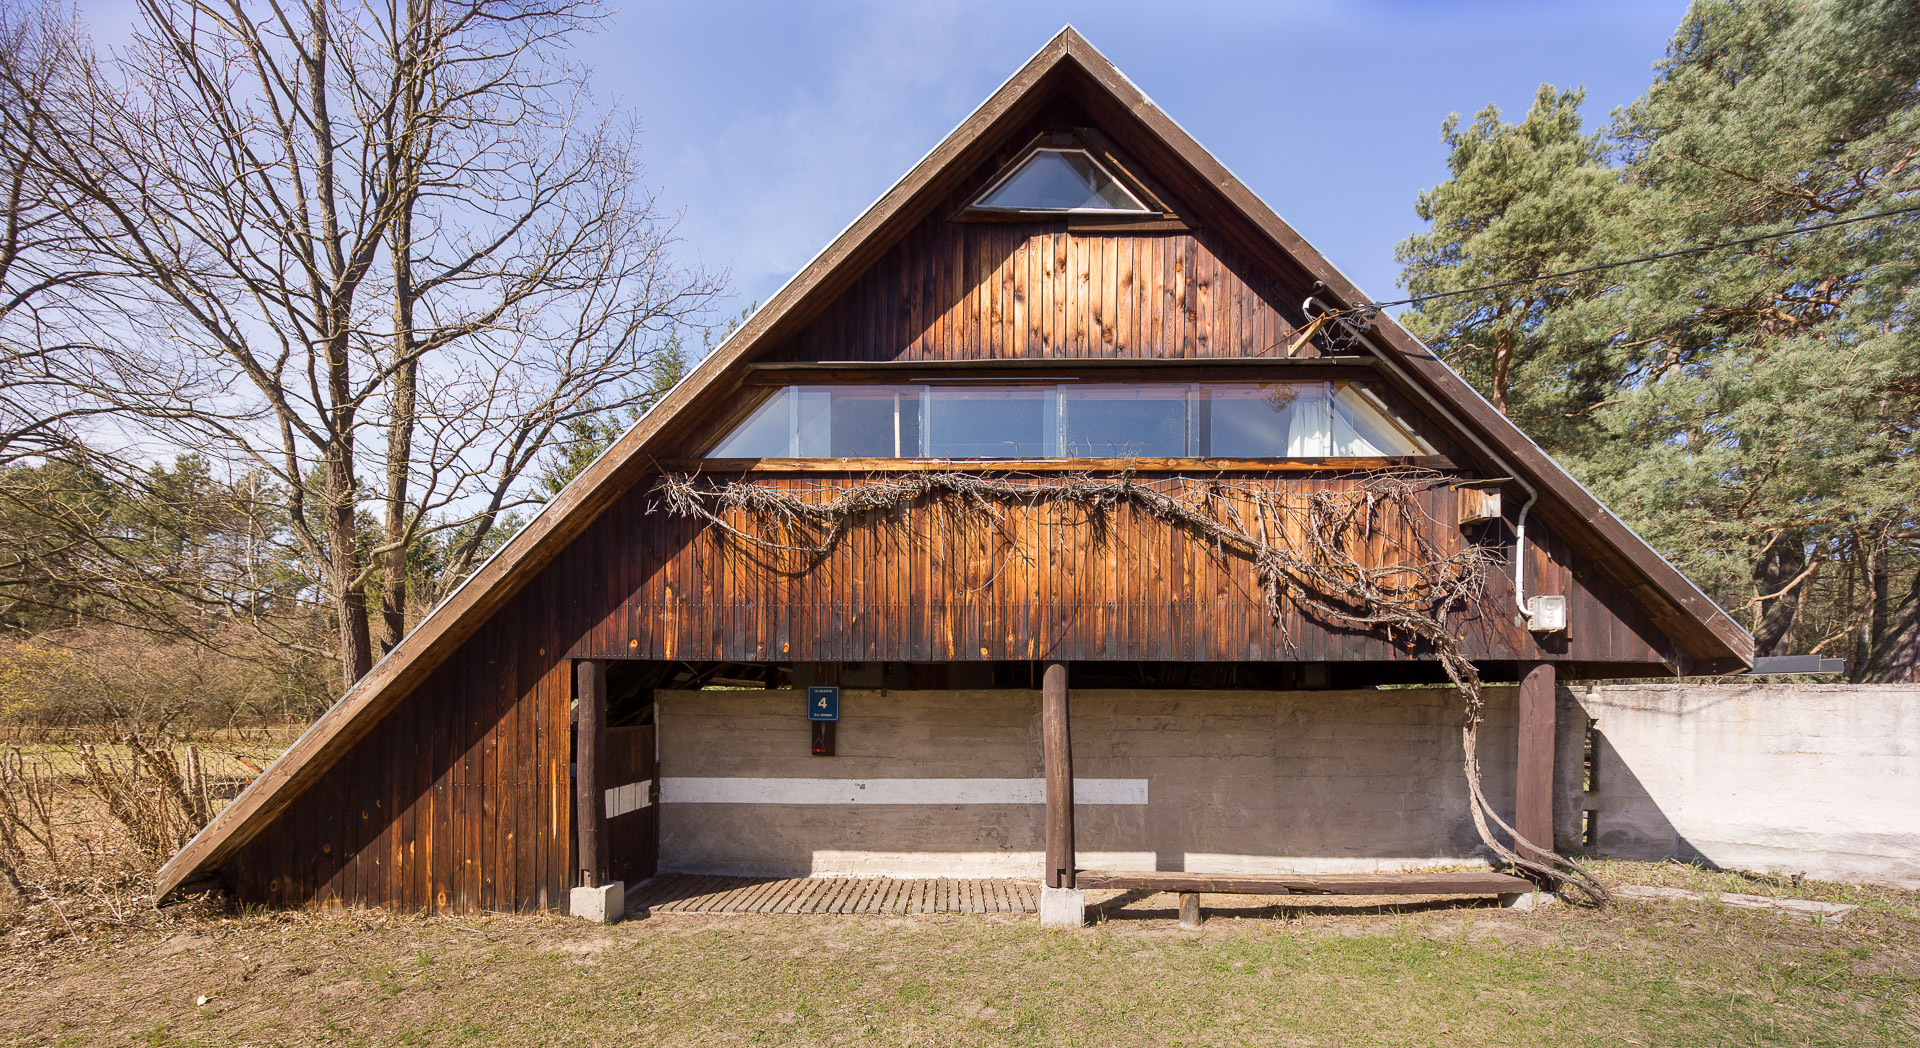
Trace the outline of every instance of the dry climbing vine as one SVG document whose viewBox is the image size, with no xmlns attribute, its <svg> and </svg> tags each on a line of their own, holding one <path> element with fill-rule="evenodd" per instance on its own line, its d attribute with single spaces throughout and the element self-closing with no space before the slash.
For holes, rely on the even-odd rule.
<svg viewBox="0 0 1920 1048">
<path fill-rule="evenodd" d="M 727 535 L 762 549 L 812 560 L 827 555 L 855 523 L 926 500 L 945 498 L 963 510 L 999 520 L 1009 506 L 1078 508 L 1097 524 L 1114 508 L 1127 503 L 1215 548 L 1216 555 L 1236 554 L 1249 559 L 1276 625 L 1288 601 L 1326 625 L 1383 632 L 1394 643 L 1427 645 L 1464 700 L 1463 751 L 1473 819 L 1480 837 L 1499 859 L 1540 876 L 1564 881 L 1602 905 L 1611 895 L 1586 869 L 1522 838 L 1491 806 L 1482 789 L 1476 741 L 1483 716 L 1482 681 L 1447 622 L 1457 613 L 1479 605 L 1492 557 L 1472 543 L 1449 552 L 1431 541 L 1441 531 L 1417 495 L 1451 479 L 1433 471 L 1409 469 L 1371 473 L 1347 488 L 1288 493 L 1224 480 L 1173 477 L 1147 482 L 1126 474 L 1106 478 L 1077 473 L 1051 476 L 941 472 L 894 475 L 796 493 L 741 480 L 717 481 L 690 475 L 665 474 L 652 491 L 670 515 L 703 520 Z M 1354 554 L 1388 518 L 1399 520 L 1399 557 L 1387 564 L 1365 563 Z M 1500 844 L 1488 822 L 1513 837 L 1515 848 Z M 728 521 L 730 516 L 751 520 L 757 534 Z"/>
</svg>

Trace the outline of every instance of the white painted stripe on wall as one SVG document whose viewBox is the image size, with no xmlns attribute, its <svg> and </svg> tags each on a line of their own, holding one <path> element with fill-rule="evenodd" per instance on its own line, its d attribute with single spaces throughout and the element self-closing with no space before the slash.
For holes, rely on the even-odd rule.
<svg viewBox="0 0 1920 1048">
<path fill-rule="evenodd" d="M 1486 858 L 1471 856 L 1349 858 L 1345 857 L 1269 856 L 1238 853 L 1207 853 L 1185 852 L 1181 869 L 1188 872 L 1219 874 L 1294 874 L 1307 875 L 1332 874 L 1395 873 L 1474 866 L 1486 871 L 1493 868 Z M 1121 871 L 1155 869 L 1152 865 L 1135 867 L 1115 866 L 1097 868 Z M 1093 868 L 1090 863 L 1083 861 L 1080 865 Z"/>
<path fill-rule="evenodd" d="M 1038 877 L 1044 876 L 1044 853 L 1040 851 L 976 852 L 939 851 L 921 852 L 896 852 L 816 849 L 811 852 L 811 868 L 803 872 L 810 876 L 885 877 Z M 1081 866 L 1102 870 L 1154 870 L 1155 852 L 1110 852 L 1081 850 L 1076 853 Z M 791 876 L 793 870 L 747 870 L 752 875 Z"/>
<path fill-rule="evenodd" d="M 871 778 L 867 779 L 783 778 L 665 777 L 661 779 L 661 803 L 829 805 L 850 804 L 922 805 L 961 804 L 1044 804 L 1045 784 L 1043 778 Z M 1074 783 L 1075 805 L 1144 805 L 1148 803 L 1148 779 L 1075 778 Z"/>
<path fill-rule="evenodd" d="M 650 795 L 652 780 L 645 780 L 608 789 L 605 794 L 606 818 L 614 818 L 647 807 L 652 803 Z"/>
</svg>

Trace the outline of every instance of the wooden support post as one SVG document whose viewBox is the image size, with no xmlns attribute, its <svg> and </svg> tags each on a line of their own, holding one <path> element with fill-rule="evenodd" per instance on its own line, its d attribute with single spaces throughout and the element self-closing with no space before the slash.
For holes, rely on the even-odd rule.
<svg viewBox="0 0 1920 1048">
<path fill-rule="evenodd" d="M 1070 745 L 1067 665 L 1061 662 L 1048 662 L 1044 668 L 1042 698 L 1043 759 L 1045 778 L 1045 820 L 1046 884 L 1049 888 L 1075 888 L 1075 858 L 1073 812 L 1073 784 Z"/>
<path fill-rule="evenodd" d="M 596 660 L 576 661 L 576 771 L 574 799 L 577 836 L 577 886 L 597 888 L 607 881 L 608 873 L 603 793 L 603 771 L 607 762 L 605 662 Z"/>
<path fill-rule="evenodd" d="M 1515 827 L 1519 834 L 1550 855 L 1554 848 L 1553 795 L 1556 710 L 1555 667 L 1551 662 L 1523 664 L 1523 673 L 1518 692 L 1518 745 L 1516 782 Z M 1528 856 L 1525 849 L 1515 849 Z"/>
<path fill-rule="evenodd" d="M 1179 919 L 1180 927 L 1184 929 L 1198 929 L 1202 922 L 1199 893 L 1189 892 L 1184 892 L 1179 894 Z"/>
</svg>

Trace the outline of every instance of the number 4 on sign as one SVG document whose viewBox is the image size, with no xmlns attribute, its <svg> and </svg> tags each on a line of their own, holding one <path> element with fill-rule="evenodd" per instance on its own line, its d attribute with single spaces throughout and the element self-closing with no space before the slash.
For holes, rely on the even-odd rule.
<svg viewBox="0 0 1920 1048">
<path fill-rule="evenodd" d="M 839 686 L 810 686 L 807 692 L 807 719 L 811 721 L 836 721 L 840 718 L 838 711 L 840 695 Z"/>
</svg>

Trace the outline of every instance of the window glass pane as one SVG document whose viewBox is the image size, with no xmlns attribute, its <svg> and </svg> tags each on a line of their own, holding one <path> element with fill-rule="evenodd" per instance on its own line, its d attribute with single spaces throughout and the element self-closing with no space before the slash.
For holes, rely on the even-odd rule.
<svg viewBox="0 0 1920 1048">
<path fill-rule="evenodd" d="M 797 397 L 795 430 L 794 457 L 811 458 L 829 456 L 831 430 L 830 408 L 832 391 L 825 388 L 799 388 L 794 390 Z"/>
<path fill-rule="evenodd" d="M 896 457 L 895 410 L 897 392 L 894 387 L 848 387 L 831 390 L 829 457 Z"/>
<path fill-rule="evenodd" d="M 739 425 L 708 453 L 712 458 L 747 458 L 788 457 L 792 455 L 792 388 L 784 388 L 774 392 Z"/>
<path fill-rule="evenodd" d="M 1296 394 L 1292 410 L 1292 424 L 1285 454 L 1289 457 L 1326 457 L 1331 455 L 1331 424 L 1328 385 L 1320 382 L 1292 384 Z"/>
<path fill-rule="evenodd" d="M 1391 418 L 1374 399 L 1355 384 L 1341 383 L 1336 385 L 1333 400 L 1332 454 L 1339 456 L 1414 455 L 1431 453 L 1431 448 Z"/>
<path fill-rule="evenodd" d="M 1326 455 L 1326 403 L 1324 383 L 1267 383 L 1239 385 L 1214 385 L 1203 388 L 1204 430 L 1208 440 L 1202 454 L 1214 457 L 1321 457 Z"/>
<path fill-rule="evenodd" d="M 1146 211 L 1145 207 L 1083 150 L 1038 150 L 1013 174 L 977 202 L 974 206 L 993 209 L 1059 211 L 1086 210 L 1115 211 Z"/>
<path fill-rule="evenodd" d="M 1006 387 L 992 388 L 930 387 L 925 394 L 928 399 L 926 447 L 929 456 L 947 458 L 1042 458 L 1058 454 L 1051 446 L 1053 390 L 1048 387 Z"/>
<path fill-rule="evenodd" d="M 1188 387 L 1184 385 L 1072 385 L 1060 387 L 1062 422 L 1061 454 L 1067 457 L 1184 457 L 1187 453 L 1187 417 Z"/>
<path fill-rule="evenodd" d="M 922 389 L 918 387 L 901 387 L 896 390 L 898 401 L 897 421 L 899 456 L 909 458 L 927 456 L 922 437 L 925 403 Z"/>
</svg>

